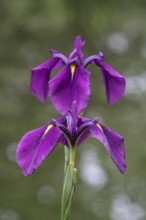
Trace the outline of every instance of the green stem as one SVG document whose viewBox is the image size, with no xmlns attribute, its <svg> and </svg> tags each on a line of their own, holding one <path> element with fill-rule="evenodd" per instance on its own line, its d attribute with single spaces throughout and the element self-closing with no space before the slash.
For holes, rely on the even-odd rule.
<svg viewBox="0 0 146 220">
<path fill-rule="evenodd" d="M 70 149 L 70 157 L 69 164 L 73 166 L 74 168 L 75 162 L 75 158 L 76 150 L 76 146 L 72 146 Z"/>
<path fill-rule="evenodd" d="M 65 159 L 64 170 L 64 177 L 65 177 L 67 169 L 69 162 L 70 155 L 69 152 L 70 154 L 69 149 L 67 146 L 64 146 Z"/>
<path fill-rule="evenodd" d="M 77 178 L 77 169 L 75 167 L 75 160 L 76 146 L 69 146 L 70 156 L 67 150 L 69 149 L 65 150 L 65 174 L 63 190 L 62 199 L 61 216 L 61 220 L 68 220 L 69 218 L 70 211 L 71 207 L 71 205 L 73 194 L 75 190 Z"/>
</svg>

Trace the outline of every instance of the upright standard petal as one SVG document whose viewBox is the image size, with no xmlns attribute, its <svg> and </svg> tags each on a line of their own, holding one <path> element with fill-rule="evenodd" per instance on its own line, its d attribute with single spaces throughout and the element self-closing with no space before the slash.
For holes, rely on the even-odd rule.
<svg viewBox="0 0 146 220">
<path fill-rule="evenodd" d="M 50 94 L 50 98 L 57 111 L 64 115 L 65 114 L 71 109 L 72 103 L 74 101 L 76 101 L 77 110 L 77 114 L 78 113 L 82 112 L 87 105 L 88 100 L 90 95 L 90 90 L 89 86 L 90 82 L 89 79 L 90 73 L 82 67 L 81 66 L 77 66 L 73 64 L 74 65 L 69 65 L 64 68 L 56 77 L 49 82 Z"/>
<path fill-rule="evenodd" d="M 51 152 L 55 147 L 61 135 L 61 133 L 59 129 L 55 127 L 51 124 L 49 124 L 35 130 L 33 130 L 24 135 L 20 141 L 16 152 L 16 159 L 18 164 L 22 171 L 25 176 L 31 175 L 35 169 L 36 169 L 40 166 L 42 162 Z"/>
<path fill-rule="evenodd" d="M 122 174 L 123 173 L 124 173 L 126 169 L 125 157 L 124 142 L 124 138 L 115 132 L 104 126 L 98 123 L 96 125 L 92 126 L 91 126 L 90 130 L 93 137 L 100 141 L 104 146 L 107 151 L 116 165 Z"/>
<path fill-rule="evenodd" d="M 81 36 L 77 36 L 74 41 L 74 44 L 73 49 L 82 50 L 82 48 L 85 42 L 82 41 Z"/>
<path fill-rule="evenodd" d="M 45 102 L 47 97 L 49 88 L 48 85 L 48 81 L 50 80 L 50 76 L 51 72 L 58 68 L 62 66 L 63 64 L 62 60 L 60 58 L 54 57 L 35 68 L 33 69 L 32 70 L 31 78 L 30 89 L 31 93 L 35 96 L 42 102 Z"/>
<path fill-rule="evenodd" d="M 83 47 L 85 42 L 83 42 L 80 36 L 78 36 L 75 38 L 74 45 L 74 49 L 73 47 L 74 51 L 76 48 L 78 58 L 79 58 L 81 65 L 83 62 L 83 56 L 82 47 Z"/>
</svg>

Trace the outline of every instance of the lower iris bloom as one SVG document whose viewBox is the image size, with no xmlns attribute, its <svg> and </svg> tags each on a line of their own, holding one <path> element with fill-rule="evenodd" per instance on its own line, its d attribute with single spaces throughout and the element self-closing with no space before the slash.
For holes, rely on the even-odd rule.
<svg viewBox="0 0 146 220">
<path fill-rule="evenodd" d="M 90 56 L 84 60 L 83 57 L 82 48 L 84 44 L 82 41 L 80 36 L 77 36 L 74 42 L 73 50 L 70 54 L 68 58 L 62 54 L 52 50 L 50 51 L 53 57 L 32 70 L 32 74 L 31 78 L 30 89 L 31 93 L 38 98 L 41 102 L 45 102 L 48 96 L 49 97 L 55 108 L 63 115 L 67 113 L 70 109 L 73 101 L 75 100 L 77 104 L 77 112 L 80 113 L 86 108 L 90 94 L 90 72 L 85 68 L 90 64 L 94 64 L 100 68 L 102 76 L 102 79 L 104 86 L 108 103 L 112 105 L 119 101 L 123 97 L 125 89 L 125 78 L 113 69 L 107 64 L 103 61 L 103 55 L 101 52 L 97 55 Z M 54 78 L 50 80 L 52 72 L 60 68 L 62 69 L 58 73 Z"/>
<path fill-rule="evenodd" d="M 112 159 L 121 172 L 124 173 L 126 169 L 125 159 L 124 144 L 124 138 L 115 132 L 111 130 L 103 125 L 97 120 L 91 120 L 87 118 L 78 116 L 77 111 L 76 103 L 74 102 L 70 111 L 66 115 L 59 118 L 51 121 L 47 124 L 37 129 L 31 131 L 24 135 L 20 141 L 17 150 L 16 154 L 17 162 L 22 171 L 25 176 L 30 175 L 39 167 L 44 159 L 48 157 L 51 152 L 53 151 L 57 144 L 59 142 L 66 146 L 70 148 L 76 148 L 87 138 L 90 133 L 94 138 L 101 142 Z"/>
</svg>

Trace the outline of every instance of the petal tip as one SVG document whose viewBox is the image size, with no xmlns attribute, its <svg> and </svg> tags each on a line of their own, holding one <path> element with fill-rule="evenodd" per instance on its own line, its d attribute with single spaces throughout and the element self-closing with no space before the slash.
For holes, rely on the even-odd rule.
<svg viewBox="0 0 146 220">
<path fill-rule="evenodd" d="M 124 175 L 126 171 L 126 167 L 127 169 L 126 164 L 125 162 L 122 167 L 121 169 L 120 167 L 120 172 Z"/>
<path fill-rule="evenodd" d="M 117 92 L 117 95 L 115 91 L 114 95 L 110 95 L 108 94 L 106 95 L 108 104 L 110 105 L 114 105 L 121 100 L 124 96 L 126 88 L 126 81 L 124 77 L 122 77 L 121 80 L 121 85 L 122 83 L 121 90 Z"/>
</svg>

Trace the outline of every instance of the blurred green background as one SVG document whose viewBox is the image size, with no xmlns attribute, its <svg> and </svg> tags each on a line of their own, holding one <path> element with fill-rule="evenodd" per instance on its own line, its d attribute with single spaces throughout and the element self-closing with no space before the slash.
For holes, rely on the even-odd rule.
<svg viewBox="0 0 146 220">
<path fill-rule="evenodd" d="M 127 87 L 124 99 L 113 107 L 109 106 L 106 102 L 98 67 L 88 67 L 91 72 L 91 89 L 92 93 L 89 105 L 84 115 L 93 118 L 97 117 L 106 125 L 125 137 L 127 169 L 126 175 L 122 176 L 117 169 L 105 151 L 102 145 L 90 137 L 77 151 L 78 185 L 74 196 L 72 208 L 72 219 L 78 220 L 82 219 L 87 220 L 142 220 L 146 219 L 146 120 L 146 0 L 126 0 L 120 1 L 110 0 L 61 0 L 0 0 L 0 143 L 0 220 L 56 220 L 60 219 L 60 205 L 63 180 L 64 153 L 63 146 L 59 145 L 50 156 L 32 176 L 24 177 L 15 162 L 15 150 L 20 139 L 27 131 L 41 126 L 53 118 L 58 117 L 58 113 L 54 109 L 50 103 L 42 104 L 29 93 L 30 70 L 44 61 L 50 58 L 49 49 L 55 49 L 67 55 L 71 52 L 73 40 L 77 35 L 81 35 L 86 42 L 84 49 L 85 57 L 103 50 L 105 57 L 105 61 L 117 70 L 127 78 Z"/>
</svg>

